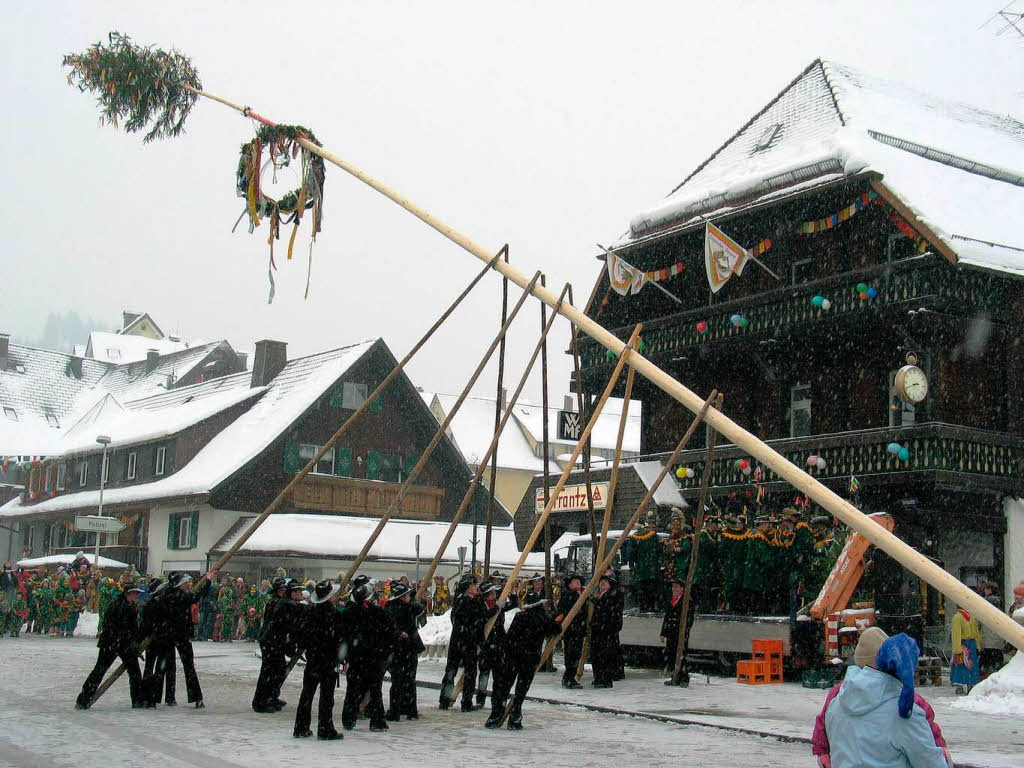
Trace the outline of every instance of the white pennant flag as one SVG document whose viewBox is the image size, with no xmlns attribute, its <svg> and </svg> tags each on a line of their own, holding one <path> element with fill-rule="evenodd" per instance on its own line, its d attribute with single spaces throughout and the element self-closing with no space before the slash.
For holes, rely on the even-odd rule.
<svg viewBox="0 0 1024 768">
<path fill-rule="evenodd" d="M 721 289 L 733 274 L 741 274 L 747 262 L 749 253 L 714 225 L 707 221 L 705 236 L 705 263 L 708 279 L 712 292 L 716 292 Z"/>
<path fill-rule="evenodd" d="M 626 262 L 610 250 L 606 250 L 606 263 L 611 287 L 620 295 L 625 296 L 631 293 L 636 295 L 648 281 L 643 272 Z"/>
</svg>

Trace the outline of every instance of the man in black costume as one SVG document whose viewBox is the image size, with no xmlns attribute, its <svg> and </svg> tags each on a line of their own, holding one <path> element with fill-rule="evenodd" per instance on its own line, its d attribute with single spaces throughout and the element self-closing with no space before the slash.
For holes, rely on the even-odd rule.
<svg viewBox="0 0 1024 768">
<path fill-rule="evenodd" d="M 97 644 L 99 651 L 96 664 L 88 676 L 76 701 L 76 709 L 87 709 L 91 706 L 93 697 L 106 672 L 116 658 L 120 658 L 128 674 L 132 707 L 137 708 L 144 706 L 145 699 L 142 689 L 138 660 L 139 622 L 136 605 L 141 588 L 133 585 L 111 603 L 105 612 L 103 630 L 99 637 Z"/>
</svg>

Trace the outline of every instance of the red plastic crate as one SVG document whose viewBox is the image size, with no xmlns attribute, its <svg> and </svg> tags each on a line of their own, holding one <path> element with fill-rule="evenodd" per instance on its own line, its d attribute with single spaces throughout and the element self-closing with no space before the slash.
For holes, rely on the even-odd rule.
<svg viewBox="0 0 1024 768">
<path fill-rule="evenodd" d="M 754 659 L 764 661 L 782 660 L 783 656 L 783 641 L 778 639 L 754 639 L 752 642 L 752 654 Z"/>
<path fill-rule="evenodd" d="M 769 682 L 768 665 L 766 662 L 754 660 L 741 660 L 737 662 L 737 682 L 752 685 L 766 684 Z"/>
</svg>

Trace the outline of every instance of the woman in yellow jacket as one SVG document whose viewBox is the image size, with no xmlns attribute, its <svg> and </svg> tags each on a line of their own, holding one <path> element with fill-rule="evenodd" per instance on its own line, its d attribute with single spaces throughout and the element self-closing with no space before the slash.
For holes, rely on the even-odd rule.
<svg viewBox="0 0 1024 768">
<path fill-rule="evenodd" d="M 971 688 L 980 681 L 980 663 L 979 656 L 981 644 L 980 628 L 976 618 L 961 607 L 953 617 L 951 625 L 953 661 L 950 674 L 950 683 L 956 686 L 955 691 L 956 695 L 964 695 L 970 692 Z"/>
</svg>

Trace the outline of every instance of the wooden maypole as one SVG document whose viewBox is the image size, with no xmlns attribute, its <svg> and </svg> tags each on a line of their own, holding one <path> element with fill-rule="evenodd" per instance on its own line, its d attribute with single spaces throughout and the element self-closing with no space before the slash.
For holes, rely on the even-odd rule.
<svg viewBox="0 0 1024 768">
<path fill-rule="evenodd" d="M 719 411 L 713 409 L 706 414 L 708 424 L 728 440 L 847 525 L 960 606 L 966 608 L 984 624 L 1019 649 L 1024 650 L 1024 629 L 978 594 L 865 515 L 861 511 Z M 190 108 L 198 96 L 214 100 L 250 118 L 274 124 L 246 107 L 202 90 L 194 70 L 175 61 L 176 54 L 141 48 L 165 73 L 154 80 L 158 96 L 165 100 L 159 105 L 156 128 L 171 136 L 180 131 L 182 118 L 177 101 Z M 106 98 L 104 82 L 87 53 L 65 56 L 65 64 L 72 67 L 69 83 L 78 75 L 80 89 L 95 91 L 106 116 L 127 116 L 126 130 L 137 130 L 150 118 L 151 102 L 132 98 L 131 72 L 126 69 L 128 58 L 113 62 L 120 69 L 103 75 L 110 80 L 112 99 Z M 556 311 L 619 358 L 619 371 L 626 355 L 635 371 L 693 413 L 698 413 L 704 403 L 698 395 L 639 353 L 630 355 L 627 344 L 575 307 L 562 303 Z M 493 253 L 357 166 L 299 134 L 294 140 L 305 150 L 324 159 L 379 192 L 473 256 L 485 262 L 491 262 Z M 492 268 L 553 309 L 558 302 L 557 295 L 508 264 L 497 260 Z M 146 113 L 133 114 L 132 101 L 145 107 Z M 512 580 L 502 592 L 506 596 Z M 530 548 L 537 536 L 531 535 Z"/>
</svg>

